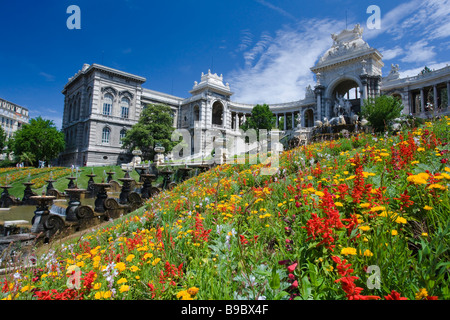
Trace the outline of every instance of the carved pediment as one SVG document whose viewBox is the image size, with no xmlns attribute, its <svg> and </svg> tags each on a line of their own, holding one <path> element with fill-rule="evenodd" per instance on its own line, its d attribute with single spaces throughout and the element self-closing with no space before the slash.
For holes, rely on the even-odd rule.
<svg viewBox="0 0 450 320">
<path fill-rule="evenodd" d="M 117 90 L 110 86 L 106 86 L 108 87 L 102 87 L 101 90 L 102 93 L 109 93 L 115 96 L 117 96 L 118 92 Z"/>
<path fill-rule="evenodd" d="M 119 94 L 120 97 L 126 97 L 130 99 L 131 100 L 132 100 L 134 96 L 130 91 L 126 90 L 122 91 Z"/>
</svg>

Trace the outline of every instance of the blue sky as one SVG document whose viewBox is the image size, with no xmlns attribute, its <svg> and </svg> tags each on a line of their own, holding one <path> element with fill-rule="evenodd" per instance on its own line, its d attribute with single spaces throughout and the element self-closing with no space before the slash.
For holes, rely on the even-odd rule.
<svg viewBox="0 0 450 320">
<path fill-rule="evenodd" d="M 269 103 L 296 101 L 303 98 L 306 86 L 316 83 L 309 69 L 332 44 L 330 33 L 338 33 L 348 25 L 349 30 L 358 22 L 365 30 L 363 37 L 371 46 L 378 49 L 384 56 L 385 67 L 383 71 L 386 76 L 392 63 L 399 64 L 402 76 L 414 76 L 426 65 L 435 70 L 450 64 L 450 0 L 410 0 L 406 1 L 364 0 L 323 1 L 275 0 L 174 0 L 170 1 L 136 0 L 111 1 L 97 0 L 12 1 L 0 0 L 0 97 L 28 108 L 32 118 L 39 116 L 53 120 L 60 129 L 64 99 L 61 92 L 69 77 L 73 76 L 85 63 L 97 63 L 148 78 L 143 87 L 183 97 L 189 97 L 189 91 L 202 73 L 210 70 L 224 76 L 224 81 L 229 83 L 234 94 L 231 100 L 247 103 Z M 70 15 L 66 11 L 71 4 L 81 8 L 81 30 L 69 30 L 65 24 Z M 370 5 L 377 5 L 381 10 L 381 29 L 367 29 L 367 19 L 372 15 L 366 11 Z"/>
</svg>

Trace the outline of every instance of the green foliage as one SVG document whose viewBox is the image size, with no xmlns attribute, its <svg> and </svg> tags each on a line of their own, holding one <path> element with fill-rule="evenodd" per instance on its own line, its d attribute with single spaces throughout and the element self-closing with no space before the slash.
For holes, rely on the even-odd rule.
<svg viewBox="0 0 450 320">
<path fill-rule="evenodd" d="M 122 148 L 131 150 L 138 148 L 142 151 L 144 159 L 148 159 L 153 160 L 155 154 L 154 149 L 155 145 L 159 144 L 165 148 L 165 152 L 170 152 L 177 143 L 178 142 L 171 141 L 171 137 L 174 130 L 172 112 L 169 106 L 149 104 L 142 111 L 139 121 L 128 131 L 123 139 L 123 144 Z"/>
<path fill-rule="evenodd" d="M 42 119 L 40 116 L 30 120 L 30 124 L 24 124 L 21 129 L 16 132 L 13 139 L 10 139 L 11 143 L 10 148 L 18 158 L 25 153 L 29 155 L 28 159 L 34 156 L 34 160 L 42 160 L 48 163 L 54 158 L 58 157 L 59 153 L 63 151 L 65 146 L 64 135 L 61 131 L 58 131 L 53 122 L 54 121 Z"/>
<path fill-rule="evenodd" d="M 7 143 L 7 139 L 5 131 L 0 126 L 0 150 L 3 150 Z"/>
<path fill-rule="evenodd" d="M 374 99 L 372 98 L 366 100 L 362 109 L 362 115 L 369 121 L 375 132 L 381 132 L 385 131 L 389 127 L 390 121 L 396 118 L 400 117 L 403 107 L 401 101 L 391 96 L 384 96 L 384 95 Z"/>
<path fill-rule="evenodd" d="M 259 130 L 264 129 L 270 131 L 273 127 L 275 123 L 275 119 L 267 104 L 260 105 L 258 104 L 252 109 L 252 113 L 250 118 L 246 119 L 245 123 L 241 127 L 242 130 L 246 131 L 249 129 L 256 129 L 258 138 L 259 138 Z"/>
</svg>

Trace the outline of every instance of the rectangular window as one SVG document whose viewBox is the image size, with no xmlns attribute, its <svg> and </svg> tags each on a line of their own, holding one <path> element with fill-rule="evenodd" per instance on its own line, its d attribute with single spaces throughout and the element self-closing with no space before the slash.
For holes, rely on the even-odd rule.
<svg viewBox="0 0 450 320">
<path fill-rule="evenodd" d="M 122 106 L 121 113 L 121 117 L 124 118 L 128 118 L 129 108 L 124 106 Z"/>
<path fill-rule="evenodd" d="M 104 103 L 103 108 L 103 114 L 106 115 L 110 115 L 111 113 L 111 104 L 107 103 Z"/>
<path fill-rule="evenodd" d="M 110 130 L 108 129 L 104 129 L 102 133 L 102 143 L 109 143 L 110 135 Z"/>
</svg>

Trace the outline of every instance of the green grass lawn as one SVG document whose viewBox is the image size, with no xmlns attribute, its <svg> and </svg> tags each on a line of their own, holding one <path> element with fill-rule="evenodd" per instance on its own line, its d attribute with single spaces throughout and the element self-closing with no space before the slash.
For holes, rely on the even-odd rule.
<svg viewBox="0 0 450 320">
<path fill-rule="evenodd" d="M 80 171 L 75 175 L 75 172 L 71 173 L 71 170 L 67 170 L 67 174 L 56 179 L 56 182 L 53 183 L 54 188 L 63 193 L 68 186 L 69 180 L 67 177 L 72 176 L 77 176 L 77 185 L 79 188 L 86 189 L 88 184 L 89 178 L 87 175 L 92 173 L 97 175 L 93 178 L 95 182 L 101 182 L 103 178 L 107 179 L 107 175 L 103 173 L 111 170 L 115 173 L 112 179 L 117 180 L 124 177 L 125 173 L 120 166 L 109 166 L 105 167 L 83 167 L 79 168 Z M 25 187 L 24 183 L 34 179 L 42 177 L 50 172 L 42 169 L 30 168 L 6 168 L 11 169 L 0 173 L 0 180 L 3 176 L 2 185 L 7 181 L 9 185 L 13 186 L 7 191 L 13 196 L 22 199 Z M 32 187 L 33 191 L 40 194 L 47 189 L 47 182 L 45 184 L 36 188 Z M 137 181 L 139 180 L 139 174 L 134 170 L 130 172 L 130 176 Z M 25 170 L 29 171 L 33 170 L 32 175 L 25 174 Z M 49 170 L 53 173 L 55 173 L 59 170 L 63 168 L 54 168 L 55 171 Z M 5 180 L 7 175 L 9 179 Z"/>
</svg>

